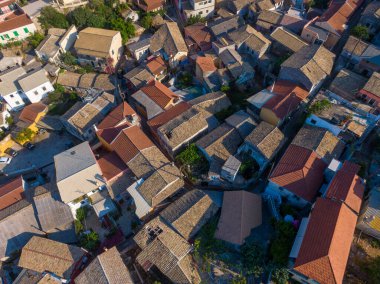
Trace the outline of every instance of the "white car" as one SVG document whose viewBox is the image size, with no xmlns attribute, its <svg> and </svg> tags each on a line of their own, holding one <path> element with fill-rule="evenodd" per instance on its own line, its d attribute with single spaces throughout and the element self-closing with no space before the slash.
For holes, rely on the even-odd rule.
<svg viewBox="0 0 380 284">
<path fill-rule="evenodd" d="M 9 164 L 11 162 L 12 158 L 13 157 L 0 157 L 0 164 Z"/>
</svg>

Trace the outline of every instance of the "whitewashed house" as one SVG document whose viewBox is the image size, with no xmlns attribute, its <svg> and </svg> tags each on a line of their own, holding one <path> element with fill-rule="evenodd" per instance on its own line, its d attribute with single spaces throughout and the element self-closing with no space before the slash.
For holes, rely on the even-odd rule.
<svg viewBox="0 0 380 284">
<path fill-rule="evenodd" d="M 184 12 L 187 20 L 191 17 L 200 16 L 203 18 L 207 18 L 210 17 L 214 14 L 215 6 L 215 0 L 190 0 L 184 8 Z"/>
<path fill-rule="evenodd" d="M 23 98 L 23 93 L 20 86 L 17 83 L 17 79 L 22 76 L 26 74 L 25 70 L 21 67 L 16 66 L 5 71 L 0 73 L 0 95 L 3 99 L 9 106 L 9 110 L 16 111 L 22 109 L 25 105 Z"/>
<path fill-rule="evenodd" d="M 55 89 L 46 75 L 46 72 L 43 68 L 37 71 L 26 75 L 19 79 L 18 82 L 24 94 L 29 100 L 31 103 L 35 103 L 40 102 L 44 98 L 51 92 Z"/>
</svg>

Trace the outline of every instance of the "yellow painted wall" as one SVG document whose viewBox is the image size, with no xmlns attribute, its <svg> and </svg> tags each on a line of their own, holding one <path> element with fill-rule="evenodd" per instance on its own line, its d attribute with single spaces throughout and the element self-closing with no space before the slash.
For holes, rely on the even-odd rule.
<svg viewBox="0 0 380 284">
<path fill-rule="evenodd" d="M 273 125 L 276 126 L 279 124 L 280 120 L 273 112 L 272 110 L 266 108 L 262 108 L 260 112 L 260 118 L 264 121 Z"/>
<path fill-rule="evenodd" d="M 15 143 L 12 139 L 10 134 L 8 135 L 4 138 L 4 139 L 0 141 L 0 156 L 4 156 L 5 155 L 4 152 L 7 148 L 11 148 L 13 147 Z"/>
</svg>

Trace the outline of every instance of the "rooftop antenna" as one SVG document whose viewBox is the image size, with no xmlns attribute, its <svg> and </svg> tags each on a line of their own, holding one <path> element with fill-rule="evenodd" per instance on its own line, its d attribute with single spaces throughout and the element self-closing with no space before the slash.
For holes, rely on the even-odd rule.
<svg viewBox="0 0 380 284">
<path fill-rule="evenodd" d="M 272 87 L 271 88 L 270 92 L 273 93 L 274 87 L 275 87 L 276 79 L 273 83 Z"/>
</svg>

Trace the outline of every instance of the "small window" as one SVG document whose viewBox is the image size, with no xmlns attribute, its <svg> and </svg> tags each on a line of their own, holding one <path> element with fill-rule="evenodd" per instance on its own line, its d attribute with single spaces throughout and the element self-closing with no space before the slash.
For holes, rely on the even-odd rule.
<svg viewBox="0 0 380 284">
<path fill-rule="evenodd" d="M 35 93 L 33 94 L 38 95 L 38 91 L 37 90 L 33 92 Z"/>
<path fill-rule="evenodd" d="M 4 35 L 6 39 L 10 39 L 10 36 L 7 34 Z"/>
<path fill-rule="evenodd" d="M 18 101 L 15 102 L 16 105 L 20 105 L 20 102 Z"/>
<path fill-rule="evenodd" d="M 210 12 L 208 11 L 210 10 L 206 10 L 206 13 Z"/>
<path fill-rule="evenodd" d="M 26 27 L 23 29 L 25 33 L 29 33 L 28 27 L 27 29 Z"/>
<path fill-rule="evenodd" d="M 112 50 L 112 55 L 114 55 L 114 50 Z"/>
<path fill-rule="evenodd" d="M 12 94 L 9 96 L 12 98 L 14 98 L 14 95 Z"/>
<path fill-rule="evenodd" d="M 20 34 L 16 31 L 13 31 L 14 36 L 18 37 L 19 35 Z"/>
<path fill-rule="evenodd" d="M 2 41 L 3 40 L 5 39 L 4 36 L 1 35 L 0 37 Z"/>
<path fill-rule="evenodd" d="M 199 15 L 203 14 L 203 11 L 201 11 L 200 10 Z"/>
<path fill-rule="evenodd" d="M 43 91 L 46 91 L 48 89 L 44 86 L 42 87 Z"/>
<path fill-rule="evenodd" d="M 311 118 L 311 123 L 314 124 L 318 123 L 317 122 L 316 120 L 312 119 Z"/>
</svg>

